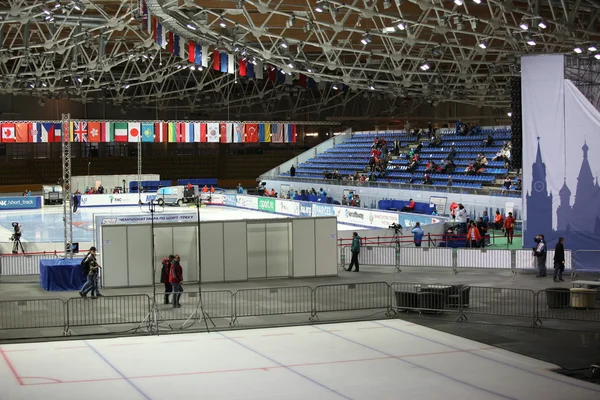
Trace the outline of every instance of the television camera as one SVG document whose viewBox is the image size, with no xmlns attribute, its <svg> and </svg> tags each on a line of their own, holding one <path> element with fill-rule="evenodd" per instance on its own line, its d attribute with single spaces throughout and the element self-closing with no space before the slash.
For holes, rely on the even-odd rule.
<svg viewBox="0 0 600 400">
<path fill-rule="evenodd" d="M 402 230 L 403 228 L 400 224 L 396 223 L 394 223 L 388 226 L 389 229 L 393 229 L 394 230 L 394 234 L 397 235 L 402 234 Z"/>
<path fill-rule="evenodd" d="M 13 242 L 13 246 L 12 251 L 13 254 L 17 254 L 19 249 L 19 247 L 24 254 L 24 249 L 22 243 L 21 244 L 22 229 L 22 225 L 17 222 L 14 222 L 11 224 L 13 228 L 13 233 L 10 238 L 9 240 Z"/>
</svg>

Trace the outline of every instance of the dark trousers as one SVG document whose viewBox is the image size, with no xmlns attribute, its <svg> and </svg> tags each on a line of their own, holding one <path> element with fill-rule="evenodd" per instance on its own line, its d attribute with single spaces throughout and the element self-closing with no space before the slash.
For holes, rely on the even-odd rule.
<svg viewBox="0 0 600 400">
<path fill-rule="evenodd" d="M 349 266 L 348 271 L 352 271 L 353 266 L 355 266 L 355 269 L 358 273 L 359 269 L 359 262 L 358 260 L 359 252 L 352 252 L 352 254 L 351 261 Z"/>
<path fill-rule="evenodd" d="M 473 248 L 478 248 L 479 246 L 479 242 L 476 240 L 471 240 L 470 243 L 470 247 Z"/>
<path fill-rule="evenodd" d="M 166 282 L 167 283 L 164 283 L 165 290 L 164 299 L 164 304 L 169 304 L 169 296 L 172 291 L 172 286 L 170 283 Z"/>
<path fill-rule="evenodd" d="M 546 264 L 546 256 L 539 256 L 541 257 L 537 257 L 536 261 L 538 269 L 538 273 L 537 276 L 540 277 L 544 277 L 547 275 Z"/>
<path fill-rule="evenodd" d="M 558 280 L 556 279 L 562 280 L 562 275 L 565 268 L 565 265 L 561 262 L 556 262 L 555 260 L 554 265 L 554 280 Z"/>
<path fill-rule="evenodd" d="M 419 241 L 414 241 L 415 247 L 421 247 L 421 243 L 423 242 Z"/>
<path fill-rule="evenodd" d="M 180 299 L 182 292 L 183 292 L 181 283 L 171 283 L 172 287 L 173 295 L 173 306 L 176 307 L 180 306 Z"/>
</svg>

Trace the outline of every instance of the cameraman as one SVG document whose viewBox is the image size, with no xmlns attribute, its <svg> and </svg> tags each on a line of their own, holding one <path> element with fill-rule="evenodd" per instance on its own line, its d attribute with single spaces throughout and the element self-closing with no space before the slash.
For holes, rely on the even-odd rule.
<svg viewBox="0 0 600 400">
<path fill-rule="evenodd" d="M 19 245 L 21 244 L 21 248 L 23 251 L 23 247 L 22 245 L 20 241 L 22 234 L 22 225 L 16 222 L 12 223 L 13 230 L 13 234 L 10 239 L 13 243 L 13 247 L 12 251 L 13 255 L 18 253 Z"/>
</svg>

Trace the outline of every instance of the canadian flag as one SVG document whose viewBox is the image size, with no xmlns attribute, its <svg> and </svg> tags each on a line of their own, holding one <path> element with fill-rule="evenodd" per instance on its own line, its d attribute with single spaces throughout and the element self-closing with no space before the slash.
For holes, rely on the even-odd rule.
<svg viewBox="0 0 600 400">
<path fill-rule="evenodd" d="M 2 134 L 2 142 L 15 142 L 16 140 L 15 129 L 15 125 L 13 124 L 2 124 L 1 128 Z"/>
</svg>

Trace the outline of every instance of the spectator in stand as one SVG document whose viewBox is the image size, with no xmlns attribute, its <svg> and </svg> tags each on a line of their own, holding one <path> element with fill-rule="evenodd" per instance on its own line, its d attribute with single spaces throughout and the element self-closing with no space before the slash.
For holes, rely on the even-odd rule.
<svg viewBox="0 0 600 400">
<path fill-rule="evenodd" d="M 448 175 L 447 182 L 447 186 L 451 187 L 453 184 L 452 175 Z"/>
<path fill-rule="evenodd" d="M 426 169 L 425 172 L 431 173 L 435 171 L 436 167 L 435 161 L 431 160 L 429 161 L 428 161 L 426 165 Z"/>
<path fill-rule="evenodd" d="M 372 144 L 371 148 L 374 149 L 376 148 L 378 144 L 379 139 L 378 137 L 374 139 Z"/>
<path fill-rule="evenodd" d="M 479 231 L 481 238 L 479 245 L 479 247 L 484 248 L 485 248 L 485 236 L 487 232 L 487 225 L 484 221 L 482 217 L 479 217 L 477 221 L 476 226 Z"/>
<path fill-rule="evenodd" d="M 320 188 L 319 195 L 325 197 L 327 196 L 327 192 L 322 188 Z"/>
<path fill-rule="evenodd" d="M 243 194 L 244 192 L 244 190 L 241 184 L 242 183 L 238 183 L 237 189 L 237 193 L 239 194 Z"/>
<path fill-rule="evenodd" d="M 204 186 L 201 191 L 203 192 L 201 193 L 206 193 L 210 190 L 209 189 L 207 185 L 204 185 Z"/>
<path fill-rule="evenodd" d="M 408 183 L 410 184 L 414 184 L 415 182 L 413 173 L 411 171 L 410 177 L 409 175 Z"/>
<path fill-rule="evenodd" d="M 276 193 L 274 189 L 275 188 L 272 188 L 270 193 L 269 196 L 272 197 L 276 197 Z"/>
<path fill-rule="evenodd" d="M 403 212 L 413 212 L 415 207 L 415 203 L 412 198 L 408 200 L 410 201 L 409 202 L 408 205 L 404 206 L 401 210 Z"/>
<path fill-rule="evenodd" d="M 404 129 L 405 133 L 410 134 L 411 125 L 410 124 L 408 120 L 405 122 Z"/>
<path fill-rule="evenodd" d="M 459 119 L 456 123 L 456 135 L 460 135 L 462 132 L 463 124 L 461 120 Z"/>
<path fill-rule="evenodd" d="M 361 205 L 361 200 L 359 195 L 357 194 L 353 196 L 353 203 L 352 205 L 356 207 L 360 207 Z"/>
<path fill-rule="evenodd" d="M 290 169 L 290 175 L 291 177 L 295 177 L 296 171 L 296 169 L 293 164 Z"/>
<path fill-rule="evenodd" d="M 488 134 L 486 139 L 484 140 L 483 145 L 486 147 L 491 147 L 493 145 L 494 141 L 491 135 L 489 134 Z"/>
<path fill-rule="evenodd" d="M 426 185 L 432 185 L 433 183 L 433 181 L 429 174 L 425 174 L 423 184 Z"/>
<path fill-rule="evenodd" d="M 482 218 L 483 223 L 485 224 L 486 228 L 489 227 L 489 218 L 488 213 L 487 211 L 483 211 Z"/>
<path fill-rule="evenodd" d="M 562 276 L 565 266 L 564 240 L 564 237 L 559 237 L 558 242 L 555 248 L 554 263 L 554 282 L 563 282 Z"/>
<path fill-rule="evenodd" d="M 340 180 L 341 179 L 341 175 L 339 173 L 337 169 L 333 172 L 332 178 L 336 180 Z"/>
<path fill-rule="evenodd" d="M 467 233 L 467 242 L 471 248 L 475 248 L 479 247 L 481 240 L 481 235 L 479 230 L 477 227 L 475 222 L 471 222 Z"/>
<path fill-rule="evenodd" d="M 512 244 L 513 242 L 514 231 L 515 223 L 515 219 L 512 212 L 509 212 L 508 215 L 505 220 L 504 223 L 505 236 L 507 237 L 508 243 L 508 244 Z"/>
<path fill-rule="evenodd" d="M 458 210 L 456 214 L 456 217 L 458 222 L 460 226 L 460 233 L 463 234 L 467 232 L 467 221 L 468 217 L 467 212 L 464 206 L 460 203 L 458 205 Z"/>
<path fill-rule="evenodd" d="M 465 169 L 464 172 L 468 175 L 475 175 L 476 173 L 476 169 L 474 163 L 471 162 Z"/>
<path fill-rule="evenodd" d="M 393 153 L 395 156 L 399 156 L 400 152 L 401 144 L 400 140 L 396 138 L 394 141 Z"/>
<path fill-rule="evenodd" d="M 448 160 L 453 160 L 455 157 L 457 153 L 457 152 L 452 145 L 452 147 L 450 149 L 449 153 L 446 158 Z"/>
<path fill-rule="evenodd" d="M 496 213 L 494 221 L 495 226 L 495 230 L 498 230 L 503 229 L 504 224 L 503 222 L 503 218 L 499 210 L 496 210 Z"/>
<path fill-rule="evenodd" d="M 479 161 L 479 165 L 482 166 L 486 166 L 488 165 L 488 161 L 485 155 L 483 154 L 482 154 L 480 159 Z"/>
<path fill-rule="evenodd" d="M 422 241 L 423 235 L 424 237 L 424 232 L 420 225 L 420 222 L 416 222 L 415 227 L 411 230 L 411 234 L 412 232 L 414 236 L 414 243 L 416 247 L 421 247 Z"/>
<path fill-rule="evenodd" d="M 538 268 L 538 272 L 537 277 L 546 277 L 547 275 L 546 265 L 547 253 L 547 249 L 545 239 L 543 234 L 540 234 L 534 239 L 537 244 L 533 249 L 536 259 L 536 263 Z"/>
<path fill-rule="evenodd" d="M 210 193 L 215 193 L 215 190 L 213 186 L 211 185 L 210 189 Z"/>
<path fill-rule="evenodd" d="M 359 272 L 359 263 L 358 259 L 360 252 L 361 243 L 360 242 L 361 238 L 358 236 L 357 232 L 353 232 L 353 236 L 352 240 L 351 249 L 352 256 L 351 261 L 349 267 L 347 271 L 351 272 L 354 265 L 355 269 L 355 272 Z"/>
<path fill-rule="evenodd" d="M 503 190 L 509 190 L 512 183 L 512 182 L 511 178 L 508 176 L 506 176 L 506 177 L 503 184 Z"/>
</svg>

